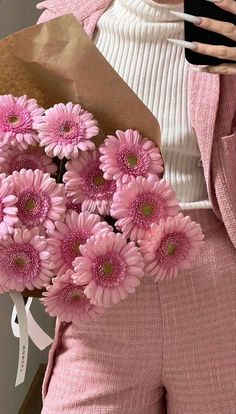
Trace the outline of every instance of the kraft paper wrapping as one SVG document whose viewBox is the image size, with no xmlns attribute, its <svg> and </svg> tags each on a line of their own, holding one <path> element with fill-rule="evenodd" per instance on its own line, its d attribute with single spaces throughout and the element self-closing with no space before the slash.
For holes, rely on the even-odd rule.
<svg viewBox="0 0 236 414">
<path fill-rule="evenodd" d="M 102 55 L 84 31 L 82 27 L 73 15 L 66 15 L 42 24 L 34 26 L 16 33 L 0 41 L 0 94 L 28 95 L 37 99 L 40 105 L 46 108 L 60 102 L 66 103 L 70 101 L 81 104 L 87 110 L 93 113 L 98 121 L 101 132 L 99 140 L 104 139 L 105 135 L 114 133 L 118 129 L 124 130 L 130 128 L 139 130 L 145 136 L 151 139 L 159 146 L 160 142 L 160 131 L 158 122 L 153 115 L 119 76 Z"/>
</svg>

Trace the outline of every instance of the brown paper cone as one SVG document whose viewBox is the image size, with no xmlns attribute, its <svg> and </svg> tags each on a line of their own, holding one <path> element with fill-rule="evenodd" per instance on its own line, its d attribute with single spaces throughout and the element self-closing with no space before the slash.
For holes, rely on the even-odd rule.
<svg viewBox="0 0 236 414">
<path fill-rule="evenodd" d="M 124 130 L 130 128 L 139 130 L 145 136 L 151 139 L 159 146 L 160 142 L 160 131 L 158 122 L 154 116 L 125 83 L 105 59 L 84 31 L 82 27 L 73 15 L 67 15 L 16 33 L 0 41 L 0 94 L 12 94 L 18 96 L 25 95 L 36 98 L 43 107 L 47 108 L 59 102 L 66 103 L 70 101 L 81 104 L 87 110 L 93 113 L 99 124 L 101 131 L 100 136 L 103 140 L 106 134 L 113 134 L 117 129 Z"/>
</svg>

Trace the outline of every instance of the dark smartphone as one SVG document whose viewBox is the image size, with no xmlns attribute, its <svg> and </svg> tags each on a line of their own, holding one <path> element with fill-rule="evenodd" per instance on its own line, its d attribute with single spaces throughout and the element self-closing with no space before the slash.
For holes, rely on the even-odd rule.
<svg viewBox="0 0 236 414">
<path fill-rule="evenodd" d="M 197 16 L 207 17 L 221 21 L 230 22 L 236 25 L 236 15 L 223 10 L 218 7 L 213 3 L 209 2 L 205 0 L 184 0 L 184 9 L 185 13 L 191 14 Z M 191 42 L 198 42 L 207 44 L 218 45 L 222 45 L 230 47 L 236 47 L 236 42 L 221 35 L 201 28 L 189 22 L 185 22 L 185 40 Z M 185 54 L 186 58 L 191 64 L 198 65 L 218 65 L 224 63 L 232 63 L 232 61 L 220 59 L 218 58 L 200 54 L 192 51 L 188 49 L 185 49 Z"/>
</svg>

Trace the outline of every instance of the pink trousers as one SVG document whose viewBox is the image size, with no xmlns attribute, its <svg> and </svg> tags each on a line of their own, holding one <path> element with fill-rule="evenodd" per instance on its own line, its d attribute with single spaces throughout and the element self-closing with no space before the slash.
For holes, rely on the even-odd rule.
<svg viewBox="0 0 236 414">
<path fill-rule="evenodd" d="M 57 324 L 55 340 L 50 353 L 48 366 L 43 387 L 44 407 L 41 414 L 227 414 L 236 414 L 236 252 L 227 235 L 224 226 L 214 215 L 211 210 L 186 211 L 195 220 L 201 223 L 206 237 L 205 247 L 191 270 L 182 271 L 175 280 L 154 284 L 152 279 L 146 277 L 136 293 L 112 308 L 96 322 L 88 322 L 78 327 L 71 324 Z"/>
</svg>

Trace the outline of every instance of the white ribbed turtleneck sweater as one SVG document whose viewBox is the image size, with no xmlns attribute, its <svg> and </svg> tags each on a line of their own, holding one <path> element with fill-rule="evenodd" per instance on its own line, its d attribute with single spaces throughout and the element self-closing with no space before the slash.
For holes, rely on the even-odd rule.
<svg viewBox="0 0 236 414">
<path fill-rule="evenodd" d="M 108 61 L 157 118 L 160 124 L 162 137 L 162 150 L 165 166 L 165 177 L 174 187 L 182 209 L 203 208 L 210 208 L 203 172 L 200 161 L 200 153 L 196 136 L 191 126 L 188 105 L 188 76 L 189 64 L 185 59 L 184 50 L 171 43 L 167 42 L 168 38 L 184 39 L 184 29 L 183 22 L 170 14 L 169 10 L 183 11 L 183 5 L 166 5 L 158 4 L 151 0 L 114 0 L 99 20 L 95 37 L 95 44 Z"/>
</svg>

